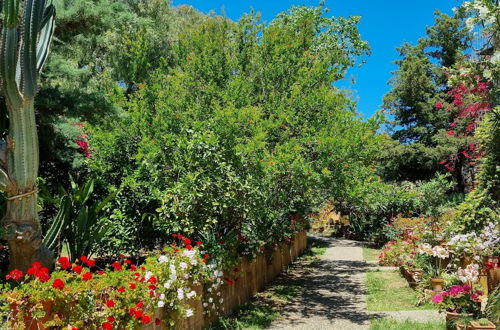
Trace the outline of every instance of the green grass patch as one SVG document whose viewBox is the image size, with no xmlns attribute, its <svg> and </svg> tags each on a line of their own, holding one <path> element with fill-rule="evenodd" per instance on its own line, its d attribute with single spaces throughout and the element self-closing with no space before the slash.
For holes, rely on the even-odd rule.
<svg viewBox="0 0 500 330">
<path fill-rule="evenodd" d="M 238 330 L 242 329 L 255 330 L 267 328 L 270 324 L 280 316 L 280 312 L 287 303 L 291 301 L 299 294 L 301 286 L 294 281 L 279 280 L 263 292 L 260 293 L 249 302 L 242 305 L 229 317 L 222 318 L 208 328 L 213 330 L 220 329 L 225 329 Z M 314 261 L 318 260 L 321 255 L 325 253 L 328 244 L 319 240 L 311 240 L 307 248 L 301 257 L 294 262 L 303 267 L 309 267 Z"/>
<path fill-rule="evenodd" d="M 376 249 L 365 247 L 363 247 L 363 257 L 364 261 L 369 262 L 373 262 L 378 263 L 378 258 L 381 252 L 381 250 L 380 249 Z"/>
<path fill-rule="evenodd" d="M 435 306 L 428 304 L 420 306 L 415 306 L 418 299 L 417 293 L 409 287 L 405 279 L 402 278 L 397 271 L 368 271 L 366 275 L 366 283 L 368 291 L 367 300 L 368 310 L 373 311 L 390 311 L 413 310 L 434 309 Z"/>
<path fill-rule="evenodd" d="M 383 319 L 372 320 L 370 326 L 370 330 L 442 330 L 446 329 L 445 322 L 429 322 L 423 323 L 410 321 L 400 322 L 390 318 L 381 318 Z"/>
</svg>

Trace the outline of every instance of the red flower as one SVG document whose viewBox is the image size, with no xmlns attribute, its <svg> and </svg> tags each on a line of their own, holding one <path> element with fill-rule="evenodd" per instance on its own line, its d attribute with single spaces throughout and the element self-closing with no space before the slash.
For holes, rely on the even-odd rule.
<svg viewBox="0 0 500 330">
<path fill-rule="evenodd" d="M 441 109 L 443 106 L 443 102 L 437 102 L 435 106 L 436 109 Z"/>
<path fill-rule="evenodd" d="M 113 262 L 112 266 L 115 270 L 116 271 L 121 271 L 123 269 L 121 264 L 119 262 L 115 261 L 116 262 Z"/>
<path fill-rule="evenodd" d="M 208 259 L 210 255 L 207 253 L 204 255 L 205 260 L 206 259 Z"/>
<path fill-rule="evenodd" d="M 199 248 L 202 244 L 202 242 L 201 241 L 197 241 L 196 243 Z"/>
<path fill-rule="evenodd" d="M 83 273 L 82 279 L 83 281 L 87 281 L 92 279 L 93 275 L 92 277 L 92 273 L 88 272 L 87 271 L 84 275 Z"/>
<path fill-rule="evenodd" d="M 455 131 L 451 130 L 447 131 L 447 133 L 450 137 L 451 136 L 455 135 Z"/>
<path fill-rule="evenodd" d="M 115 302 L 112 300 L 107 300 L 106 302 L 105 300 L 105 305 L 109 308 L 113 308 L 115 306 Z"/>
<path fill-rule="evenodd" d="M 188 250 L 192 250 L 192 245 L 189 244 L 184 247 Z"/>
<path fill-rule="evenodd" d="M 102 324 L 102 328 L 107 330 L 111 330 L 113 328 L 111 323 L 107 322 L 105 322 Z"/>
<path fill-rule="evenodd" d="M 86 261 L 86 263 L 89 268 L 91 268 L 95 266 L 95 261 L 90 259 Z"/>
<path fill-rule="evenodd" d="M 96 272 L 98 273 L 96 274 L 100 275 L 104 275 L 105 273 L 105 272 L 100 270 Z"/>
<path fill-rule="evenodd" d="M 107 318 L 108 322 L 112 323 L 116 320 L 114 316 L 108 316 Z"/>
<path fill-rule="evenodd" d="M 35 276 L 39 281 L 43 283 L 48 281 L 50 279 L 50 275 L 48 269 L 49 268 L 43 267 L 35 271 Z"/>
<path fill-rule="evenodd" d="M 62 269 L 67 269 L 71 268 L 71 263 L 70 263 L 68 258 L 66 257 L 60 257 L 59 259 L 58 257 L 58 262 Z"/>
<path fill-rule="evenodd" d="M 155 325 L 159 326 L 161 324 L 161 320 L 158 318 L 156 318 L 155 321 Z"/>
<path fill-rule="evenodd" d="M 116 290 L 121 293 L 125 292 L 125 288 L 124 287 L 120 287 Z"/>
<path fill-rule="evenodd" d="M 75 273 L 80 274 L 82 272 L 83 268 L 83 267 L 79 265 L 75 265 L 75 267 L 74 265 L 72 269 Z"/>
<path fill-rule="evenodd" d="M 129 307 L 128 313 L 130 316 L 134 316 L 136 312 L 136 309 L 132 307 L 130 309 Z"/>
<path fill-rule="evenodd" d="M 132 261 L 128 259 L 127 259 L 123 261 L 125 262 L 123 263 L 130 265 L 132 264 Z"/>
<path fill-rule="evenodd" d="M 149 324 L 151 321 L 151 317 L 147 315 L 144 315 L 141 319 L 141 323 L 145 324 Z"/>
<path fill-rule="evenodd" d="M 130 266 L 130 270 L 135 271 L 137 270 L 137 266 L 133 264 L 131 265 Z"/>
<path fill-rule="evenodd" d="M 15 269 L 11 271 L 6 275 L 6 279 L 9 280 L 19 281 L 23 276 L 23 272 L 21 270 Z"/>
<path fill-rule="evenodd" d="M 136 305 L 136 307 L 141 308 L 143 308 L 144 304 L 143 305 L 143 301 L 139 301 Z"/>
<path fill-rule="evenodd" d="M 81 261 L 85 263 L 87 263 L 88 259 L 86 256 L 81 256 L 80 258 L 80 262 Z"/>
<path fill-rule="evenodd" d="M 202 259 L 202 262 L 205 263 L 208 261 L 206 259 Z"/>
<path fill-rule="evenodd" d="M 65 284 L 61 279 L 57 278 L 58 279 L 55 279 L 52 285 L 52 288 L 61 290 L 64 289 L 65 285 Z"/>
<path fill-rule="evenodd" d="M 177 238 L 178 235 L 174 233 L 174 234 L 171 235 L 172 237 Z"/>
<path fill-rule="evenodd" d="M 189 238 L 185 238 L 183 241 L 185 245 L 186 244 L 187 245 L 192 243 L 190 239 Z"/>
<path fill-rule="evenodd" d="M 119 255 L 120 259 L 124 259 L 126 257 L 122 254 Z"/>
<path fill-rule="evenodd" d="M 135 289 L 136 288 L 136 284 L 134 283 L 130 283 L 129 288 L 131 289 Z"/>
<path fill-rule="evenodd" d="M 140 319 L 141 318 L 143 314 L 141 310 L 135 310 L 134 316 L 136 319 Z"/>
</svg>

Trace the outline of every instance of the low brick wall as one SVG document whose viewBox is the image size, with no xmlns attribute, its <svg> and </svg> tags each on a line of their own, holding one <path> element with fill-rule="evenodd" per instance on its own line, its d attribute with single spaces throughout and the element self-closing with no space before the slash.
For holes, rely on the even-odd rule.
<svg viewBox="0 0 500 330">
<path fill-rule="evenodd" d="M 264 253 L 259 253 L 254 260 L 250 261 L 244 257 L 238 267 L 240 269 L 239 278 L 233 285 L 225 285 L 221 292 L 223 303 L 224 311 L 221 315 L 228 315 L 240 305 L 244 303 L 264 288 L 266 284 L 273 280 L 290 264 L 303 252 L 307 245 L 307 236 L 306 231 L 296 234 L 291 243 L 282 245 L 281 248 L 273 252 L 272 257 Z M 205 314 L 201 299 L 197 299 L 192 306 L 194 310 L 194 315 L 184 320 L 178 327 L 179 330 L 196 330 L 205 328 L 217 319 L 216 317 L 209 317 Z M 144 330 L 159 329 L 164 327 L 150 325 L 141 327 Z M 203 289 L 201 286 L 195 289 L 199 295 L 203 295 Z M 162 311 L 158 309 L 157 316 L 161 315 Z"/>
</svg>

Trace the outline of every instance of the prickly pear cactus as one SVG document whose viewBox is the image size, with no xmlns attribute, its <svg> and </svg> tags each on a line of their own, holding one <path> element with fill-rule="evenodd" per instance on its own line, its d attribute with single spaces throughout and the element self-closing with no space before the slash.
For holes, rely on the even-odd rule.
<svg viewBox="0 0 500 330">
<path fill-rule="evenodd" d="M 49 267 L 54 263 L 52 253 L 44 246 L 37 211 L 37 191 L 36 182 L 39 164 L 39 150 L 34 108 L 34 99 L 37 88 L 37 77 L 47 57 L 54 29 L 55 8 L 45 0 L 1 0 L 2 18 L 0 53 L 0 87 L 7 106 L 9 121 L 8 137 L 0 145 L 0 188 L 7 193 L 7 209 L 4 224 L 10 252 L 10 268 L 24 271 L 36 260 Z"/>
</svg>

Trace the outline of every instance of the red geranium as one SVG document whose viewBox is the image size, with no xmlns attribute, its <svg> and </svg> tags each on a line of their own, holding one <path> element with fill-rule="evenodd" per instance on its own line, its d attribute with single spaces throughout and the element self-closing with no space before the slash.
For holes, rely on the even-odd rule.
<svg viewBox="0 0 500 330">
<path fill-rule="evenodd" d="M 87 271 L 84 275 L 83 273 L 82 279 L 83 281 L 87 281 L 92 279 L 93 275 L 92 277 L 92 273 L 88 272 Z"/>
<path fill-rule="evenodd" d="M 9 280 L 19 281 L 23 276 L 24 275 L 22 271 L 17 269 L 15 269 L 11 271 L 6 275 L 6 279 Z"/>
<path fill-rule="evenodd" d="M 59 259 L 58 257 L 58 262 L 61 268 L 63 269 L 67 269 L 71 268 L 71 263 L 70 263 L 68 258 L 66 257 L 60 257 Z"/>
<path fill-rule="evenodd" d="M 121 263 L 120 263 L 116 261 L 114 263 L 113 261 L 112 267 L 116 270 L 114 271 L 119 271 L 123 269 Z"/>
<path fill-rule="evenodd" d="M 141 323 L 145 324 L 149 324 L 151 321 L 151 317 L 147 315 L 144 315 L 141 319 Z"/>
<path fill-rule="evenodd" d="M 113 308 L 115 306 L 115 302 L 112 300 L 107 300 L 106 302 L 105 300 L 105 305 L 109 308 Z"/>
<path fill-rule="evenodd" d="M 105 322 L 102 324 L 102 328 L 107 330 L 111 330 L 113 328 L 111 323 L 107 322 Z"/>
<path fill-rule="evenodd" d="M 77 265 L 73 266 L 72 270 L 76 273 L 79 274 L 82 272 L 83 268 L 81 265 Z"/>
<path fill-rule="evenodd" d="M 58 279 L 55 279 L 52 285 L 52 288 L 61 290 L 64 289 L 65 285 L 65 284 L 61 279 L 57 278 Z"/>
</svg>

